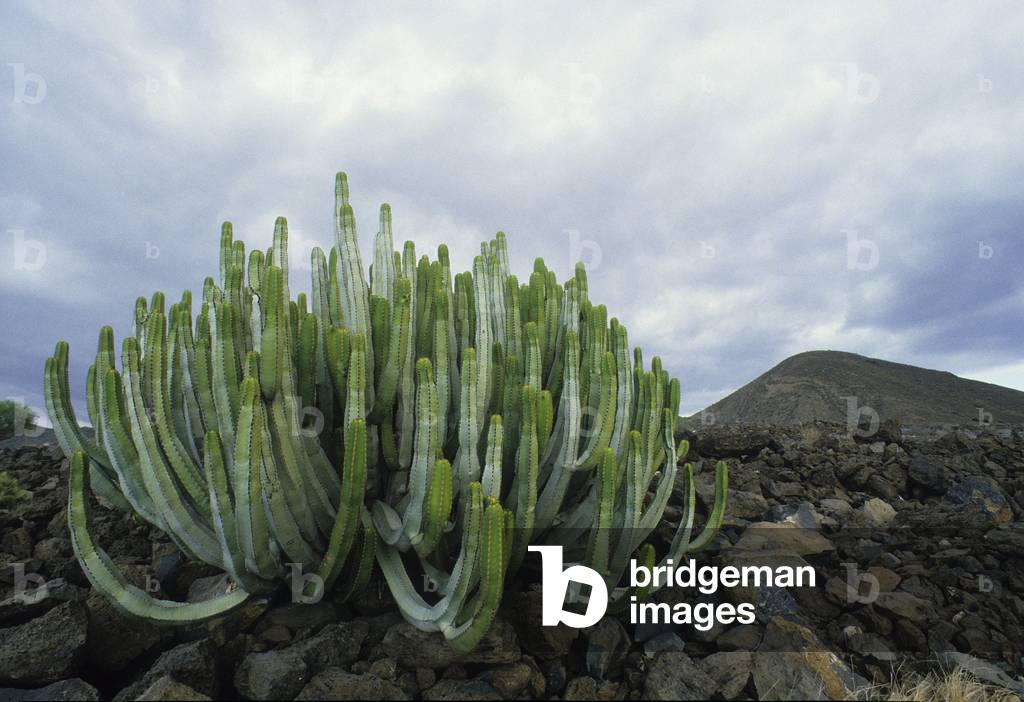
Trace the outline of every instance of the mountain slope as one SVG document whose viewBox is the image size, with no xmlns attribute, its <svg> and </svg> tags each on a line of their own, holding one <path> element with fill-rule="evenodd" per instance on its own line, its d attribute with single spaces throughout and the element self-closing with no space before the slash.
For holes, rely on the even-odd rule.
<svg viewBox="0 0 1024 702">
<path fill-rule="evenodd" d="M 953 374 L 836 351 L 810 351 L 790 357 L 745 386 L 707 408 L 692 419 L 721 424 L 797 424 L 819 420 L 844 423 L 861 415 L 867 419 L 874 410 L 880 420 L 897 419 L 908 425 L 977 424 L 982 420 L 1002 425 L 1024 423 L 1024 392 L 959 377 Z M 871 408 L 860 413 L 857 408 Z"/>
</svg>

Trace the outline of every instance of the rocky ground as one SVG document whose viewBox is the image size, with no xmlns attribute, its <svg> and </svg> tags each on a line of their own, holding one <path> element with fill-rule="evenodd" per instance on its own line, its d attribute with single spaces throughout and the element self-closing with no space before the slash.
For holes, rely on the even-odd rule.
<svg viewBox="0 0 1024 702">
<path fill-rule="evenodd" d="M 705 505 L 713 491 L 712 462 L 725 458 L 730 464 L 729 508 L 723 531 L 698 560 L 713 565 L 782 564 L 814 566 L 818 581 L 814 588 L 749 587 L 703 597 L 683 588 L 662 589 L 655 597 L 663 602 L 754 601 L 759 615 L 755 624 L 713 627 L 705 633 L 684 625 L 633 625 L 608 617 L 588 631 L 540 627 L 540 590 L 525 584 L 509 592 L 495 626 L 475 653 L 458 659 L 447 647 L 403 622 L 382 588 L 374 587 L 350 603 L 291 604 L 287 592 L 253 601 L 224 619 L 189 628 L 161 628 L 125 618 L 91 590 L 73 557 L 65 523 L 66 463 L 57 449 L 40 445 L 0 450 L 0 470 L 8 470 L 31 495 L 0 516 L 0 700 L 61 699 L 594 699 L 706 699 L 843 698 L 902 673 L 963 665 L 984 681 L 1024 692 L 1020 679 L 1024 664 L 1024 437 L 1018 432 L 957 433 L 909 439 L 891 425 L 869 439 L 851 439 L 840 426 L 814 425 L 801 428 L 714 429 L 692 436 L 690 459 L 698 470 L 698 504 Z M 97 538 L 130 579 L 163 597 L 195 600 L 218 585 L 217 573 L 183 560 L 158 532 L 113 511 L 96 510 Z M 657 536 L 670 539 L 678 509 L 670 508 Z M 17 595 L 16 584 L 28 582 L 28 597 Z"/>
</svg>

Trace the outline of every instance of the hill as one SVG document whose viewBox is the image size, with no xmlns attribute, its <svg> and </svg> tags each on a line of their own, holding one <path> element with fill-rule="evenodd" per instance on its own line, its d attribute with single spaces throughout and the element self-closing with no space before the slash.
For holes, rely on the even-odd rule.
<svg viewBox="0 0 1024 702">
<path fill-rule="evenodd" d="M 810 351 L 792 356 L 746 385 L 687 420 L 687 424 L 698 422 L 703 414 L 706 423 L 734 425 L 753 424 L 795 425 L 819 420 L 844 424 L 869 420 L 875 412 L 881 422 L 892 418 L 910 426 L 956 425 L 977 425 L 981 422 L 1003 425 L 1024 423 L 1024 392 L 992 384 L 962 378 L 948 372 L 933 370 L 837 351 Z"/>
</svg>

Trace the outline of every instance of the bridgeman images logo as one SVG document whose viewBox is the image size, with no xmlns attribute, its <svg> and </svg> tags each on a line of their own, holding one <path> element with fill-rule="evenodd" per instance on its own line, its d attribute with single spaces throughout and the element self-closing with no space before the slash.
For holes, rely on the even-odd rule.
<svg viewBox="0 0 1024 702">
<path fill-rule="evenodd" d="M 542 625 L 547 626 L 567 625 L 572 628 L 586 628 L 597 624 L 607 611 L 609 599 L 608 584 L 598 572 L 584 565 L 574 564 L 563 570 L 563 550 L 561 546 L 528 546 L 529 550 L 541 555 L 542 593 Z M 677 567 L 670 558 L 664 564 L 649 568 L 630 560 L 630 587 L 655 589 L 665 586 L 693 588 L 705 595 L 712 595 L 721 587 L 814 587 L 816 579 L 814 569 L 809 566 L 790 567 L 748 566 L 697 566 L 693 559 Z M 650 623 L 668 623 L 693 626 L 700 631 L 707 631 L 717 624 L 749 624 L 755 622 L 755 609 L 753 603 L 703 602 L 669 604 L 665 602 L 641 601 L 634 595 L 628 595 L 630 599 L 630 619 L 633 624 Z M 571 603 L 580 601 L 578 594 L 584 586 L 589 586 L 590 592 L 586 599 L 586 610 L 582 614 L 564 609 L 567 593 Z"/>
<path fill-rule="evenodd" d="M 542 625 L 547 626 L 556 626 L 563 623 L 573 628 L 586 628 L 598 623 L 607 610 L 608 596 L 607 586 L 598 572 L 586 566 L 576 564 L 563 571 L 562 546 L 529 546 L 527 550 L 539 552 L 542 560 Z M 587 608 L 584 614 L 565 611 L 563 607 L 570 585 L 590 585 L 591 591 L 587 603 Z"/>
</svg>

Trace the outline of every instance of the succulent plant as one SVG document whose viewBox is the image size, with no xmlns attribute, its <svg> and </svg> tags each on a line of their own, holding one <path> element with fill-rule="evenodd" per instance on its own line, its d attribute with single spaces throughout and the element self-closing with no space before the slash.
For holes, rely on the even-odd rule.
<svg viewBox="0 0 1024 702">
<path fill-rule="evenodd" d="M 126 611 L 162 621 L 183 622 L 215 616 L 274 586 L 290 562 L 317 569 L 309 587 L 342 587 L 342 597 L 363 587 L 377 562 L 404 617 L 422 630 L 439 631 L 460 651 L 473 648 L 492 623 L 506 583 L 520 570 L 529 544 L 562 544 L 568 557 L 602 573 L 617 605 L 631 592 L 619 585 L 631 557 L 653 566 L 655 548 L 645 542 L 662 518 L 688 447 L 673 440 L 681 389 L 655 358 L 645 372 L 639 348 L 630 353 L 625 327 L 590 299 L 583 264 L 563 286 L 539 258 L 525 283 L 510 273 L 505 234 L 483 245 L 471 272 L 452 275 L 447 247 L 418 259 L 412 241 L 394 251 L 390 207 L 383 204 L 368 278 L 364 273 L 345 174 L 337 174 L 334 248 L 312 250 L 312 294 L 289 295 L 287 222 L 279 217 L 270 249 L 247 251 L 228 222 L 222 227 L 219 283 L 207 277 L 196 317 L 189 291 L 166 309 L 163 293 L 136 300 L 133 335 L 123 340 L 120 371 L 116 368 L 113 331 L 104 326 L 86 387 L 94 439 L 81 432 L 70 401 L 67 343 L 60 342 L 45 367 L 45 394 L 58 441 L 72 461 L 69 518 L 76 554 L 93 585 Z M 224 569 L 233 585 L 217 599 L 193 604 L 158 600 L 128 583 L 90 535 L 89 488 L 101 499 L 162 529 L 187 556 Z M 691 540 L 695 508 L 692 467 L 684 466 L 684 513 L 666 557 L 676 561 L 705 545 L 720 525 L 725 504 L 727 470 L 716 467 L 716 500 L 703 532 Z"/>
</svg>

